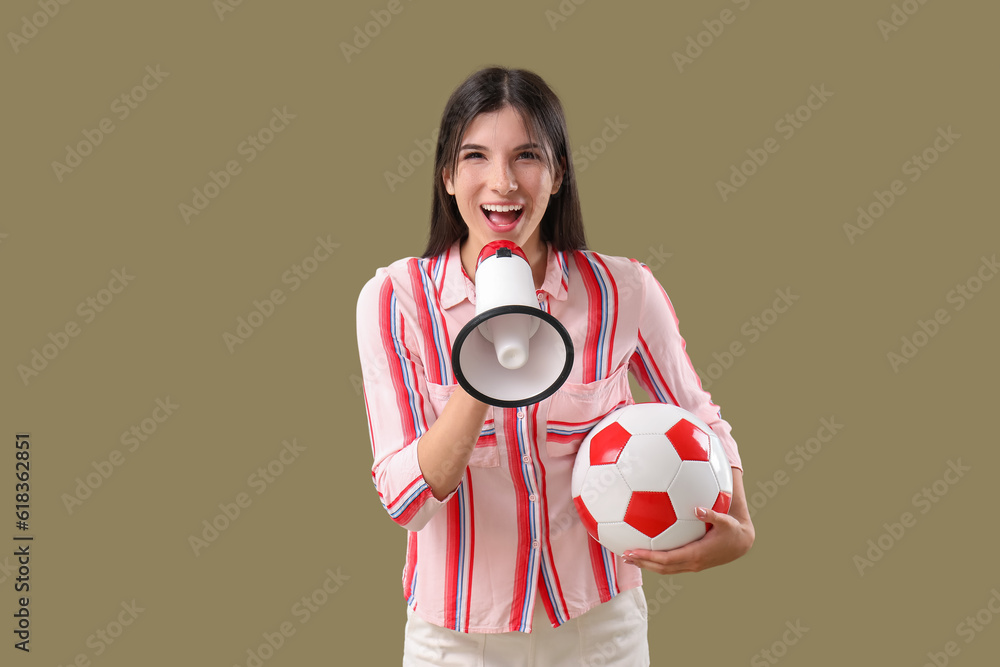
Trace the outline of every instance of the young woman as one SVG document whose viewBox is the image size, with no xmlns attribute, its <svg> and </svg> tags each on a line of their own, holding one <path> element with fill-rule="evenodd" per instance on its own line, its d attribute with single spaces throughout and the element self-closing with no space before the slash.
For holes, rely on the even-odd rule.
<svg viewBox="0 0 1000 667">
<path fill-rule="evenodd" d="M 436 152 L 430 238 L 424 256 L 401 259 L 378 271 L 363 289 L 358 302 L 358 337 L 374 460 L 372 477 L 386 511 L 409 532 L 402 581 L 407 607 L 403 665 L 649 665 L 645 608 L 640 567 L 663 574 L 696 571 L 732 561 L 747 552 L 755 539 L 742 485 L 742 468 L 736 444 L 688 359 L 669 298 L 649 269 L 637 261 L 587 251 L 564 115 L 558 98 L 539 76 L 527 71 L 491 67 L 474 73 L 454 91 L 443 113 Z M 578 517 L 569 491 L 574 455 L 587 432 L 608 412 L 632 402 L 628 373 L 658 402 L 677 404 L 703 419 L 721 439 L 733 468 L 734 496 L 728 515 L 699 509 L 699 516 L 715 528 L 699 541 L 671 551 L 636 551 L 615 555 L 590 538 Z M 450 349 L 461 327 L 474 316 L 476 260 L 483 245 L 502 238 L 521 246 L 531 266 L 540 307 L 555 316 L 571 333 L 575 354 L 568 381 L 548 399 L 518 408 L 494 408 L 475 399 L 456 384 Z"/>
</svg>

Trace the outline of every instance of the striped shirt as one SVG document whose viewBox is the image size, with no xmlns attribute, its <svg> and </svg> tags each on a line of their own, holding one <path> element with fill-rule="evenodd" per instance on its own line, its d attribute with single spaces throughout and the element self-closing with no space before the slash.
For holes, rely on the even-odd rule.
<svg viewBox="0 0 1000 667">
<path fill-rule="evenodd" d="M 459 488 L 439 502 L 419 471 L 416 442 L 430 428 L 457 386 L 451 362 L 451 346 L 460 330 L 475 314 L 475 287 L 464 270 L 457 243 L 436 258 L 405 258 L 379 269 L 360 294 L 357 315 L 357 330 L 373 458 L 372 476 L 379 498 L 391 518 L 409 532 L 401 583 L 407 605 L 428 622 L 464 633 L 530 632 L 535 603 L 540 599 L 554 628 L 642 582 L 640 568 L 626 564 L 588 535 L 571 500 L 570 482 L 574 456 L 587 432 L 610 411 L 633 402 L 628 379 L 629 372 L 654 401 L 679 405 L 704 420 L 721 439 L 733 468 L 742 466 L 729 426 L 704 389 L 687 355 L 670 300 L 649 268 L 634 260 L 586 251 L 548 252 L 545 280 L 537 293 L 540 307 L 555 316 L 570 332 L 576 353 L 568 381 L 548 399 L 520 408 L 490 408 Z"/>
</svg>

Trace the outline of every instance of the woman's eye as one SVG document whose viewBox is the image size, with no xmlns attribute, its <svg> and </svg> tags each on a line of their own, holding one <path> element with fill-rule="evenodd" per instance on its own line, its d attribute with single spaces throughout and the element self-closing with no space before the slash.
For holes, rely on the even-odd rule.
<svg viewBox="0 0 1000 667">
<path fill-rule="evenodd" d="M 469 152 L 464 155 L 463 158 L 464 159 L 480 158 L 484 157 L 482 153 L 476 152 Z"/>
<path fill-rule="evenodd" d="M 521 157 L 525 157 L 529 159 L 538 159 L 538 155 L 535 152 L 531 151 L 524 151 L 518 156 Z"/>
</svg>

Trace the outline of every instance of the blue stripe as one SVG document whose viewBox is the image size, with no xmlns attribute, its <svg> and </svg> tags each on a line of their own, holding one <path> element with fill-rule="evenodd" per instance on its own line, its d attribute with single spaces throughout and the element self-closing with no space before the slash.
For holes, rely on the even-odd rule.
<svg viewBox="0 0 1000 667">
<path fill-rule="evenodd" d="M 613 563 L 614 559 L 613 555 L 609 550 L 602 546 L 601 547 L 603 560 L 605 567 L 605 571 L 608 587 L 612 598 L 617 595 L 612 568 L 614 567 Z"/>
<path fill-rule="evenodd" d="M 465 494 L 463 489 L 463 493 L 457 494 L 459 501 L 460 524 L 459 528 L 460 550 L 458 569 L 458 584 L 456 588 L 456 613 L 453 630 L 461 631 L 461 619 L 463 610 L 461 603 L 465 586 L 465 574 L 464 570 L 465 554 Z"/>
<path fill-rule="evenodd" d="M 560 625 L 566 622 L 567 619 L 563 616 L 559 605 L 554 595 L 554 586 L 551 581 L 545 559 L 543 559 L 542 569 L 543 577 L 545 584 L 545 592 L 556 614 L 557 619 Z"/>
<path fill-rule="evenodd" d="M 552 434 L 563 435 L 574 435 L 582 433 L 586 433 L 593 429 L 594 425 L 600 420 L 595 420 L 587 425 L 576 429 L 564 429 L 551 427 L 547 427 L 547 432 Z"/>
<path fill-rule="evenodd" d="M 407 604 L 412 607 L 416 597 L 417 583 L 418 567 L 419 566 L 415 565 L 413 578 L 411 584 L 411 594 L 407 601 Z"/>
</svg>

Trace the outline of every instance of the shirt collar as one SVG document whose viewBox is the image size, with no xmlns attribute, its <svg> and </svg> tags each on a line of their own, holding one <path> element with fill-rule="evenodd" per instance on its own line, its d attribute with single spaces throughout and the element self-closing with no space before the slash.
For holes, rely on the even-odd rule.
<svg viewBox="0 0 1000 667">
<path fill-rule="evenodd" d="M 460 254 L 460 241 L 456 241 L 440 258 L 446 264 L 440 296 L 443 309 L 449 309 L 467 299 L 475 305 L 475 285 L 469 278 L 462 264 Z M 550 242 L 547 246 L 546 271 L 542 286 L 536 292 L 544 292 L 552 299 L 563 301 L 567 299 L 568 267 L 564 251 L 554 251 Z"/>
</svg>

